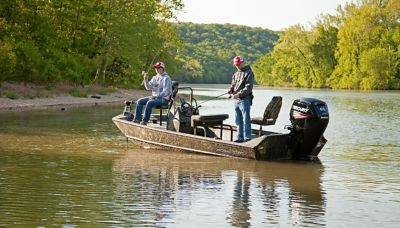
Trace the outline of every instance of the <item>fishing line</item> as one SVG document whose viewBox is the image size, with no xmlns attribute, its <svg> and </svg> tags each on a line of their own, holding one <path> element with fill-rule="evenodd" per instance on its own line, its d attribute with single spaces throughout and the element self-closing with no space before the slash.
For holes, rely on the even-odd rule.
<svg viewBox="0 0 400 228">
<path fill-rule="evenodd" d="M 212 98 L 208 100 L 202 102 L 198 104 L 198 106 L 204 103 L 218 98 L 229 93 L 230 92 L 225 92 L 227 93 L 224 93 L 215 97 Z"/>
</svg>

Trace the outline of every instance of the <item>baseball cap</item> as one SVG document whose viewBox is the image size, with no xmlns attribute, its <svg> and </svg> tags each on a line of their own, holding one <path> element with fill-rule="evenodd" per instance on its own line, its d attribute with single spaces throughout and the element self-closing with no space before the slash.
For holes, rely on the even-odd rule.
<svg viewBox="0 0 400 228">
<path fill-rule="evenodd" d="M 162 62 L 157 62 L 152 66 L 157 69 L 161 68 L 165 68 L 165 64 Z"/>
<path fill-rule="evenodd" d="M 244 62 L 244 60 L 241 56 L 237 55 L 239 56 L 235 56 L 233 59 L 233 61 L 234 65 L 238 65 L 237 66 Z"/>
</svg>

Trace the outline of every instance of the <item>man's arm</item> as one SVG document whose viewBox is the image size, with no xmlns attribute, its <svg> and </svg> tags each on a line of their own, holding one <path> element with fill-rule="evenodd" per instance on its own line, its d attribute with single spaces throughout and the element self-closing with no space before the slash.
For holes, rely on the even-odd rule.
<svg viewBox="0 0 400 228">
<path fill-rule="evenodd" d="M 254 73 L 251 71 L 250 71 L 246 78 L 245 83 L 245 84 L 244 88 L 240 91 L 239 96 L 239 98 L 243 98 L 247 96 L 252 92 L 254 81 Z"/>
<path fill-rule="evenodd" d="M 153 88 L 153 82 L 152 82 L 154 78 L 154 76 L 149 82 L 146 74 L 144 77 L 144 85 L 146 90 L 152 90 Z"/>
</svg>

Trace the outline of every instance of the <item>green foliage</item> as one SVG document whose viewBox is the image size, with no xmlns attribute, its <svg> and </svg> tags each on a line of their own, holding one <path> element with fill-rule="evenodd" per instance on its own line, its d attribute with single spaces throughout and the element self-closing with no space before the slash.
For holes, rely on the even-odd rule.
<svg viewBox="0 0 400 228">
<path fill-rule="evenodd" d="M 324 85 L 321 72 L 330 67 L 325 64 L 322 54 L 314 51 L 317 47 L 320 37 L 316 34 L 310 33 L 300 26 L 293 26 L 286 29 L 281 36 L 272 53 L 266 59 L 262 58 L 256 63 L 255 70 L 256 77 L 260 78 L 259 81 L 261 82 L 265 81 L 267 85 L 282 86 L 291 85 L 305 87 L 321 87 Z M 323 50 L 324 45 L 319 45 L 321 46 L 320 50 Z M 323 28 L 321 33 L 325 31 Z"/>
<path fill-rule="evenodd" d="M 155 0 L 118 1 L 106 0 L 86 0 L 43 1 L 33 0 L 28 1 L 10 0 L 0 1 L 0 81 L 33 82 L 37 83 L 70 82 L 82 84 L 93 83 L 106 84 L 114 84 L 130 86 L 139 86 L 141 79 L 140 73 L 151 60 L 156 53 L 161 57 L 170 56 L 169 50 L 174 50 L 178 44 L 177 37 L 168 19 L 174 18 L 176 11 L 182 8 L 181 0 L 167 0 L 163 1 Z"/>
<path fill-rule="evenodd" d="M 241 55 L 251 64 L 263 55 L 269 52 L 273 48 L 273 44 L 278 38 L 277 33 L 266 29 L 256 28 L 227 24 L 222 25 L 218 24 L 204 24 L 180 23 L 174 25 L 183 41 L 182 47 L 178 50 L 178 54 L 175 59 L 178 64 L 177 73 L 181 82 L 192 83 L 230 83 L 232 75 L 236 69 L 232 65 L 232 60 L 235 55 Z"/>
<path fill-rule="evenodd" d="M 13 50 L 12 49 L 12 45 L 6 42 L 0 40 L 0 82 L 3 80 L 8 80 L 13 73 L 14 70 L 17 63 L 17 59 L 15 54 Z"/>
<path fill-rule="evenodd" d="M 353 3 L 337 8 L 338 15 L 326 15 L 321 17 L 309 32 L 300 26 L 292 26 L 284 31 L 271 54 L 266 55 L 258 60 L 254 67 L 257 81 L 267 85 L 284 86 L 296 86 L 318 88 L 324 87 L 368 90 L 373 89 L 400 89 L 400 67 L 400 1 L 390 0 L 385 1 L 369 0 L 362 1 L 358 4 Z"/>
<path fill-rule="evenodd" d="M 10 99 L 14 99 L 12 100 L 17 99 L 19 98 L 18 94 L 12 91 L 8 91 L 4 93 L 4 96 Z"/>
<path fill-rule="evenodd" d="M 280 81 L 279 77 L 273 77 L 275 76 L 272 72 L 272 66 L 276 65 L 275 58 L 273 58 L 271 53 L 268 54 L 263 56 L 254 64 L 253 70 L 255 73 L 255 80 L 260 84 L 271 86 L 280 85 L 282 85 L 283 81 Z"/>
<path fill-rule="evenodd" d="M 361 80 L 360 85 L 361 89 L 367 89 L 365 90 L 376 89 L 385 89 L 390 88 L 393 83 L 395 70 L 396 70 L 394 65 L 392 62 L 393 57 L 386 50 L 382 48 L 373 48 L 375 49 L 370 49 L 362 53 L 360 57 L 360 73 L 364 76 Z"/>
</svg>

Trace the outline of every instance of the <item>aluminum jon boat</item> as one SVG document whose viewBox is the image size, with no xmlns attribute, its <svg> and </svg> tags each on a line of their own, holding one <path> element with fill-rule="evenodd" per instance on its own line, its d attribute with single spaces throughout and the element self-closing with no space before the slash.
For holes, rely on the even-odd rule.
<svg viewBox="0 0 400 228">
<path fill-rule="evenodd" d="M 263 131 L 262 126 L 275 124 L 281 107 L 282 97 L 274 97 L 265 109 L 264 116 L 259 118 L 252 118 L 252 125 L 259 125 L 260 129 L 252 129 L 253 140 L 236 144 L 233 140 L 237 133 L 236 127 L 223 123 L 228 118 L 228 114 L 200 115 L 197 103 L 191 94 L 189 104 L 182 100 L 179 106 L 174 101 L 175 95 L 180 88 L 176 86 L 168 108 L 167 114 L 163 116 L 160 108 L 160 115 L 153 115 L 153 119 L 146 125 L 133 122 L 133 115 L 130 111 L 131 101 L 126 101 L 123 113 L 112 118 L 112 120 L 124 135 L 134 143 L 145 147 L 169 149 L 203 154 L 261 160 L 315 160 L 327 141 L 323 136 L 329 121 L 329 115 L 328 108 L 325 102 L 312 98 L 301 98 L 294 101 L 291 108 L 290 115 L 291 125 L 284 127 L 287 129 L 286 133 Z"/>
</svg>

